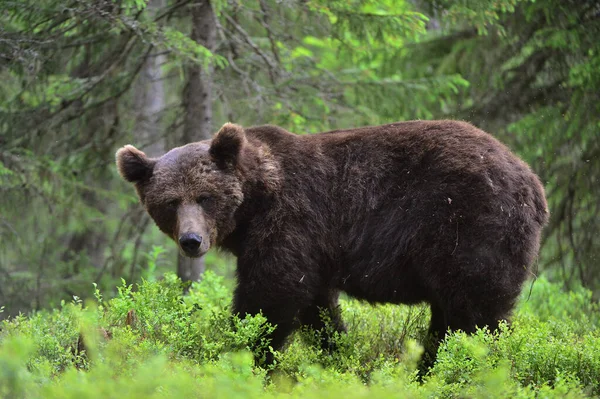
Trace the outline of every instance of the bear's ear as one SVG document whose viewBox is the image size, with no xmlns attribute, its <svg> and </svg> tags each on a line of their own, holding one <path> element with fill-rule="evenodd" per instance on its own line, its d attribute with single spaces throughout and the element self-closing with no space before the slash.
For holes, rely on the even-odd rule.
<svg viewBox="0 0 600 399">
<path fill-rule="evenodd" d="M 149 178 L 152 174 L 154 167 L 156 161 L 147 157 L 145 153 L 130 145 L 126 145 L 118 150 L 116 154 L 116 161 L 119 173 L 127 181 L 133 183 L 137 183 Z"/>
<path fill-rule="evenodd" d="M 244 130 L 241 126 L 235 124 L 225 123 L 215 135 L 212 140 L 209 152 L 212 157 L 219 167 L 225 167 L 229 166 L 234 167 L 239 164 L 239 158 L 243 148 L 247 141 Z"/>
</svg>

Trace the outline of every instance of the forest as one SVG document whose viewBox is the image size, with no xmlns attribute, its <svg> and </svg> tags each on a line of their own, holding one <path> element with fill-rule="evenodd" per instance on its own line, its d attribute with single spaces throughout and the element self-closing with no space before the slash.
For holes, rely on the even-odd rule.
<svg viewBox="0 0 600 399">
<path fill-rule="evenodd" d="M 0 398 L 324 397 L 468 397 L 577 398 L 600 397 L 600 108 L 600 1 L 588 0 L 0 0 Z M 318 349 L 319 333 L 306 328 L 294 334 L 284 350 L 274 352 L 275 363 L 265 368 L 253 363 L 253 352 L 269 349 L 269 341 L 252 342 L 274 328 L 261 315 L 241 317 L 230 314 L 237 259 L 214 249 L 198 260 L 179 256 L 176 244 L 159 231 L 138 200 L 134 189 L 121 179 L 115 165 L 115 150 L 129 143 L 154 157 L 183 144 L 209 139 L 226 121 L 246 126 L 274 124 L 300 135 L 401 121 L 438 119 L 464 120 L 494 135 L 531 166 L 545 187 L 550 215 L 538 258 L 511 320 L 494 333 L 483 327 L 474 334 L 452 331 L 439 348 L 436 363 L 423 378 L 416 370 L 430 316 L 429 306 L 371 305 L 344 295 L 340 307 L 349 332 L 335 335 L 336 352 Z"/>
</svg>

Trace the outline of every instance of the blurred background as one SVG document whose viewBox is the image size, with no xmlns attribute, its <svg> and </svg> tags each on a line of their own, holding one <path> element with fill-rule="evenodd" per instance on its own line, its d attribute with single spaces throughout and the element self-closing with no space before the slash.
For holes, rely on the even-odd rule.
<svg viewBox="0 0 600 399">
<path fill-rule="evenodd" d="M 537 271 L 569 289 L 582 285 L 593 290 L 596 301 L 600 296 L 600 2 L 580 0 L 379 0 L 1 0 L 0 5 L 0 305 L 5 307 L 0 317 L 58 305 L 63 300 L 92 297 L 94 282 L 108 296 L 123 279 L 132 282 L 174 270 L 185 279 L 198 279 L 206 267 L 233 279 L 234 258 L 211 251 L 201 262 L 178 259 L 175 244 L 161 234 L 141 208 L 132 187 L 120 180 L 113 163 L 117 147 L 131 143 L 153 156 L 188 142 L 209 138 L 224 122 L 231 121 L 246 126 L 273 123 L 299 134 L 412 119 L 452 118 L 466 120 L 498 137 L 532 166 L 545 184 L 552 218 L 545 234 Z"/>
</svg>

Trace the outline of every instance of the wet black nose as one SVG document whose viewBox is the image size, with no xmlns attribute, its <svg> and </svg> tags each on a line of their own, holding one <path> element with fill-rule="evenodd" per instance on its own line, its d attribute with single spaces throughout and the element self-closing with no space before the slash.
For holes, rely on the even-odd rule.
<svg viewBox="0 0 600 399">
<path fill-rule="evenodd" d="M 179 243 L 182 250 L 188 254 L 192 254 L 198 252 L 200 246 L 202 242 L 202 238 L 198 235 L 194 233 L 186 233 L 179 237 Z"/>
</svg>

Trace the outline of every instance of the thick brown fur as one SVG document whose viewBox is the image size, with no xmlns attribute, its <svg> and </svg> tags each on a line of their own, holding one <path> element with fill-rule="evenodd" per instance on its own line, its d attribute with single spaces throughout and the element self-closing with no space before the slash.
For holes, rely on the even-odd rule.
<svg viewBox="0 0 600 399">
<path fill-rule="evenodd" d="M 122 176 L 135 183 L 139 196 L 160 229 L 176 240 L 189 230 L 202 236 L 201 256 L 213 244 L 232 252 L 238 259 L 233 311 L 240 314 L 262 312 L 277 327 L 271 338 L 273 348 L 280 348 L 289 333 L 302 324 L 321 329 L 320 308 L 328 311 L 338 331 L 344 329 L 336 304 L 339 291 L 375 303 L 430 303 L 432 312 L 428 349 L 431 355 L 448 328 L 473 332 L 477 326 L 497 327 L 498 321 L 508 318 L 538 252 L 541 232 L 549 217 L 542 184 L 530 168 L 495 138 L 467 123 L 455 121 L 417 121 L 299 136 L 272 125 L 249 128 L 226 124 L 212 140 L 180 147 L 155 160 L 142 157 L 129 146 L 120 150 L 116 158 Z"/>
</svg>

